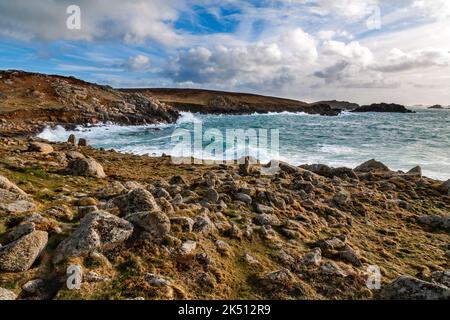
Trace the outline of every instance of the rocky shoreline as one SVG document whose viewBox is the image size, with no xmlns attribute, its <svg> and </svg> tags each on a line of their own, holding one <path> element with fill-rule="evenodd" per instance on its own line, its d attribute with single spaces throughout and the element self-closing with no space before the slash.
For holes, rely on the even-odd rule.
<svg viewBox="0 0 450 320">
<path fill-rule="evenodd" d="M 310 164 L 297 167 L 281 162 L 277 174 L 266 176 L 264 165 L 252 163 L 248 157 L 244 164 L 174 165 L 169 157 L 138 156 L 91 148 L 88 141 L 71 136 L 67 143 L 53 143 L 32 137 L 46 126 L 59 125 L 70 127 L 110 121 L 128 125 L 176 122 L 180 110 L 142 92 L 127 92 L 84 82 L 73 78 L 9 71 L 0 74 L 0 217 L 0 299 L 349 299 L 450 299 L 450 181 L 443 182 L 423 177 L 420 166 L 405 172 L 394 172 L 378 161 L 371 160 L 355 168 L 334 168 L 321 164 Z M 74 291 L 67 286 L 67 270 L 81 270 L 80 288 Z M 314 112 L 326 114 L 332 107 L 319 105 Z M 213 104 L 223 110 L 229 103 L 220 98 Z M 374 269 L 381 286 L 372 287 Z M 247 97 L 257 109 L 256 96 Z"/>
<path fill-rule="evenodd" d="M 72 136 L 68 143 L 52 143 L 34 138 L 2 137 L 0 144 L 0 299 L 450 299 L 450 181 L 444 182 L 423 177 L 419 166 L 407 172 L 394 172 L 378 161 L 371 160 L 355 168 L 334 168 L 318 164 L 297 167 L 281 162 L 279 172 L 271 176 L 262 175 L 263 166 L 247 160 L 244 164 L 196 165 L 173 165 L 169 157 L 154 158 L 94 149 Z M 82 271 L 82 282 L 79 290 L 69 290 L 66 284 L 68 266 Z M 381 287 L 370 287 L 372 270 L 378 270 Z"/>
</svg>

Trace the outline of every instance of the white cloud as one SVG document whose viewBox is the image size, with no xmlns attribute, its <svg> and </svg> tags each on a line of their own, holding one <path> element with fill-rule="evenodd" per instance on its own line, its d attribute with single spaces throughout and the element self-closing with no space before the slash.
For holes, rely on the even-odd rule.
<svg viewBox="0 0 450 320">
<path fill-rule="evenodd" d="M 352 63 L 357 63 L 366 66 L 372 63 L 374 59 L 374 57 L 370 49 L 361 45 L 358 41 L 353 41 L 347 44 L 343 42 L 330 40 L 323 43 L 322 50 L 323 55 L 332 55 L 337 56 L 343 59 Z"/>
<path fill-rule="evenodd" d="M 123 1 L 119 0 L 79 0 L 75 2 L 81 9 L 81 30 L 69 30 L 66 26 L 67 15 L 66 10 L 68 6 L 75 3 L 71 0 L 42 0 L 38 1 L 18 0 L 13 1 L 1 0 L 0 5 L 1 18 L 0 23 L 0 29 L 4 33 L 25 35 L 29 38 L 34 38 L 42 40 L 85 40 L 89 41 L 99 39 L 120 39 L 129 43 L 140 43 L 146 40 L 151 40 L 170 45 L 183 39 L 174 31 L 171 23 L 177 19 L 179 14 L 178 10 L 184 3 L 174 0 L 154 0 L 150 1 L 140 0 Z"/>
<path fill-rule="evenodd" d="M 385 72 L 398 72 L 431 67 L 445 67 L 450 66 L 450 52 L 445 50 L 438 50 L 430 48 L 431 49 L 423 49 L 414 51 L 410 53 L 406 53 L 399 49 L 393 49 L 385 62 L 377 64 L 372 69 Z"/>
<path fill-rule="evenodd" d="M 234 86 L 242 84 L 249 86 L 255 83 L 261 83 L 264 78 L 266 84 L 271 82 L 276 83 L 286 82 L 288 78 L 292 79 L 294 72 L 298 72 L 299 68 L 303 68 L 313 65 L 319 56 L 316 47 L 317 43 L 314 37 L 298 28 L 264 42 L 249 43 L 244 45 L 230 46 L 219 45 L 212 48 L 198 47 L 185 51 L 180 52 L 177 57 L 172 60 L 167 69 L 166 75 L 181 83 L 187 82 L 215 84 L 219 83 Z M 292 74 L 287 76 L 287 72 Z"/>
<path fill-rule="evenodd" d="M 125 66 L 129 71 L 138 72 L 146 71 L 151 68 L 150 67 L 150 58 L 144 55 L 140 54 L 129 58 L 129 59 Z"/>
<path fill-rule="evenodd" d="M 432 18 L 445 19 L 450 17 L 450 1 L 446 0 L 415 0 L 412 4 L 412 8 L 420 10 L 423 14 Z"/>
</svg>

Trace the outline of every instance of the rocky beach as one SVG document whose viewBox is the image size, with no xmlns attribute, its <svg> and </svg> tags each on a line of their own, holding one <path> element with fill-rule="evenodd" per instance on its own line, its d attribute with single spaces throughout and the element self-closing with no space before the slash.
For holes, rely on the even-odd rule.
<svg viewBox="0 0 450 320">
<path fill-rule="evenodd" d="M 450 299 L 450 182 L 424 177 L 420 165 L 403 172 L 391 169 L 379 161 L 371 160 L 352 168 L 313 164 L 297 166 L 284 162 L 279 163 L 279 170 L 273 175 L 264 175 L 266 164 L 254 163 L 250 157 L 239 163 L 230 161 L 222 164 L 175 165 L 169 156 L 155 157 L 135 155 L 91 147 L 90 142 L 74 135 L 66 142 L 52 142 L 35 137 L 43 128 L 61 125 L 67 128 L 106 122 L 128 125 L 173 123 L 184 109 L 146 93 L 94 85 L 72 78 L 9 71 L 1 73 L 0 86 L 0 275 L 0 299 L 340 299 Z M 337 115 L 330 105 L 319 103 L 319 107 L 298 103 L 298 111 L 327 115 Z M 263 110 L 248 102 L 240 111 L 237 101 L 232 102 L 236 112 L 273 111 L 293 111 L 280 105 Z M 68 287 L 68 270 L 74 266 L 83 274 L 77 291 Z M 231 102 L 222 94 L 209 106 L 214 106 L 213 114 Z M 375 111 L 373 105 L 362 111 Z M 394 104 L 399 113 L 405 111 Z M 386 105 L 377 105 L 386 111 Z"/>
</svg>

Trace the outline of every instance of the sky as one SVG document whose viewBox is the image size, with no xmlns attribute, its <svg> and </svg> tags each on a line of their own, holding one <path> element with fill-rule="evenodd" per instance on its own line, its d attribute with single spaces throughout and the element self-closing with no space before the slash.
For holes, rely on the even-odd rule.
<svg viewBox="0 0 450 320">
<path fill-rule="evenodd" d="M 450 104 L 450 0 L 261 0 L 184 0 L 0 0 L 0 69 L 12 69 L 74 76 L 85 80 L 116 87 L 188 87 L 246 92 L 294 98 L 308 102 L 337 99 L 361 103 L 390 102 L 412 105 Z M 74 4 L 80 11 L 72 11 Z"/>
</svg>

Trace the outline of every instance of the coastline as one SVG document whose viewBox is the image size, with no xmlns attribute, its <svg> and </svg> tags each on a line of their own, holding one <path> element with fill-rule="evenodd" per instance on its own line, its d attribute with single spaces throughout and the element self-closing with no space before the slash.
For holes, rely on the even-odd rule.
<svg viewBox="0 0 450 320">
<path fill-rule="evenodd" d="M 30 104 L 45 91 L 20 93 L 18 100 L 7 105 L 18 107 L 13 103 L 28 103 L 1 116 L 0 134 L 0 291 L 21 299 L 337 299 L 401 299 L 432 294 L 439 299 L 449 299 L 448 289 L 444 284 L 450 264 L 450 183 L 424 177 L 419 166 L 407 172 L 394 172 L 378 161 L 371 160 L 353 168 L 333 168 L 323 164 L 296 166 L 281 161 L 274 174 L 266 175 L 267 167 L 244 159 L 243 163 L 201 164 L 174 164 L 169 156 L 153 157 L 122 153 L 89 146 L 89 141 L 72 135 L 67 142 L 51 142 L 34 137 L 37 130 L 49 125 L 72 127 L 79 125 L 95 125 L 107 120 L 125 125 L 156 125 L 163 122 L 173 125 L 181 115 L 178 111 L 158 101 L 133 93 L 127 96 L 90 84 L 80 99 L 80 84 L 71 79 L 64 79 L 67 91 L 53 100 L 49 99 L 36 106 Z M 68 270 L 75 267 L 83 272 L 79 290 L 70 290 L 65 281 Z M 377 271 L 380 287 L 368 288 L 372 270 Z M 92 108 L 89 104 L 98 93 L 107 95 Z M 404 291 L 412 285 L 415 291 L 410 295 Z M 82 112 L 77 112 L 80 101 L 84 101 Z M 63 108 L 53 104 L 65 102 Z"/>
<path fill-rule="evenodd" d="M 65 143 L 51 143 L 33 138 L 16 138 L 0 139 L 0 176 L 5 177 L 13 185 L 2 183 L 0 190 L 8 185 L 10 191 L 1 193 L 3 197 L 19 188 L 22 193 L 10 197 L 0 208 L 0 236 L 3 246 L 0 252 L 0 287 L 14 283 L 14 293 L 26 298 L 41 299 L 128 299 L 132 298 L 159 299 L 357 299 L 388 298 L 394 281 L 401 275 L 415 275 L 423 281 L 434 281 L 436 273 L 449 267 L 447 246 L 450 242 L 446 221 L 450 206 L 449 197 L 441 182 L 423 177 L 417 168 L 404 175 L 389 171 L 380 163 L 372 162 L 364 165 L 356 171 L 343 168 L 332 169 L 324 165 L 297 167 L 281 162 L 279 173 L 273 176 L 261 175 L 261 165 L 173 165 L 169 157 L 138 156 Z M 29 235 L 45 235 L 46 241 L 38 262 L 17 260 L 20 267 L 10 267 L 8 249 L 25 236 L 17 232 L 32 222 L 34 230 Z M 68 290 L 60 281 L 70 265 L 80 265 L 93 280 L 84 281 L 80 290 Z M 369 291 L 366 286 L 367 267 L 376 264 L 382 271 L 382 290 Z M 87 231 L 96 233 L 101 241 L 95 247 L 85 246 L 80 234 Z M 20 289 L 37 275 L 43 284 L 40 290 L 29 294 Z M 90 224 L 91 219 L 99 219 L 106 229 Z M 118 231 L 125 232 L 127 238 L 113 238 Z M 80 165 L 85 161 L 91 163 L 87 167 Z M 280 282 L 279 276 L 290 280 Z"/>
</svg>

